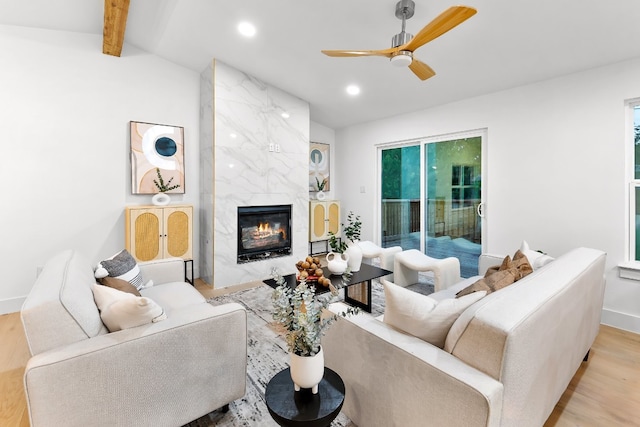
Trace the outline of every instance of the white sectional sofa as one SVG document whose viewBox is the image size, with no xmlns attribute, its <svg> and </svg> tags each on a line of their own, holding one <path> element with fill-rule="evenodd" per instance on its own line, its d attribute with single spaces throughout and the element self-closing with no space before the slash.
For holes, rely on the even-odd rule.
<svg viewBox="0 0 640 427">
<path fill-rule="evenodd" d="M 599 330 L 604 290 L 605 252 L 579 247 L 558 258 L 511 285 L 488 295 L 467 308 L 451 327 L 443 349 L 398 330 L 365 313 L 348 318 L 342 318 L 328 330 L 322 341 L 326 366 L 336 371 L 342 378 L 347 389 L 343 412 L 360 427 L 389 426 L 504 426 L 542 426 L 548 417 L 588 352 Z M 440 299 L 450 297 L 479 278 L 475 276 L 432 296 Z M 482 273 L 491 265 L 500 264 L 502 257 L 483 256 L 479 262 Z M 332 312 L 341 312 L 345 307 L 341 302 L 329 306 Z"/>
<path fill-rule="evenodd" d="M 65 251 L 48 261 L 23 306 L 21 314 L 32 358 L 27 363 L 24 380 L 31 426 L 181 426 L 244 396 L 246 387 L 247 339 L 246 312 L 241 305 L 233 303 L 214 307 L 206 302 L 200 293 L 184 281 L 184 268 L 182 259 L 169 259 L 139 264 L 143 277 L 154 282 L 155 286 L 140 290 L 142 296 L 150 298 L 164 309 L 167 319 L 109 333 L 102 321 L 91 290 L 95 280 L 92 266 L 76 251 Z"/>
</svg>

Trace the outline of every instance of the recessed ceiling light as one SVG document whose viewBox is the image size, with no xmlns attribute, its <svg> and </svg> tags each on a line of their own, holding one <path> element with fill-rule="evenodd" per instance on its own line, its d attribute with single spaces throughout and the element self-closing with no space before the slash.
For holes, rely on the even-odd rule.
<svg viewBox="0 0 640 427">
<path fill-rule="evenodd" d="M 248 22 L 244 21 L 246 22 L 242 22 L 237 26 L 238 30 L 243 36 L 248 37 L 253 37 L 256 33 L 256 27 L 252 24 Z"/>
<path fill-rule="evenodd" d="M 351 85 L 347 86 L 346 90 L 349 95 L 353 95 L 354 96 L 359 94 L 360 92 L 360 88 L 356 85 Z"/>
<path fill-rule="evenodd" d="M 230 136 L 230 137 L 235 139 L 237 136 L 235 133 L 231 133 Z"/>
<path fill-rule="evenodd" d="M 286 112 L 282 112 L 284 113 L 281 113 L 281 115 L 283 118 L 288 119 L 290 116 L 290 114 Z"/>
</svg>

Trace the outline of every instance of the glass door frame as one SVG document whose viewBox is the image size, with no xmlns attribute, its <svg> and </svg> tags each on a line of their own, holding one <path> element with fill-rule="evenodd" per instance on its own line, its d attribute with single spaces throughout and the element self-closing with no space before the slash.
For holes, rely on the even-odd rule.
<svg viewBox="0 0 640 427">
<path fill-rule="evenodd" d="M 376 206 L 374 213 L 374 222 L 373 239 L 377 244 L 381 244 L 382 240 L 381 230 L 382 226 L 382 152 L 387 149 L 393 149 L 419 145 L 420 149 L 420 225 L 421 229 L 420 238 L 420 250 L 424 253 L 426 248 L 425 235 L 426 226 L 425 201 L 426 190 L 425 169 L 425 148 L 427 144 L 476 137 L 481 137 L 481 202 L 479 208 L 481 220 L 481 242 L 482 252 L 485 254 L 488 231 L 487 210 L 488 176 L 488 132 L 486 128 L 450 133 L 427 137 L 400 141 L 376 144 L 376 192 L 375 196 Z"/>
</svg>

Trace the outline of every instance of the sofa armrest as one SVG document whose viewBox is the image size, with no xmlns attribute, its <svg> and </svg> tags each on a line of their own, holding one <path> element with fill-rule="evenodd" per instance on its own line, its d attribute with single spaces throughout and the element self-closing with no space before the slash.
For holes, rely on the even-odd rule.
<svg viewBox="0 0 640 427">
<path fill-rule="evenodd" d="M 154 285 L 173 282 L 184 282 L 185 277 L 184 272 L 184 260 L 180 258 L 164 258 L 166 259 L 161 259 L 138 263 L 145 283 L 149 280 L 153 280 Z"/>
<path fill-rule="evenodd" d="M 168 319 L 160 322 L 103 335 L 39 354 L 29 360 L 25 372 L 24 382 L 32 425 L 98 426 L 102 425 L 174 426 L 185 424 L 244 395 L 246 383 L 247 331 L 246 326 L 246 312 L 241 305 L 233 303 L 218 306 L 202 303 L 174 311 Z"/>
<path fill-rule="evenodd" d="M 503 391 L 502 383 L 471 367 L 445 351 L 415 337 L 400 332 L 367 314 L 360 314 L 347 318 L 341 318 L 328 330 L 323 338 L 323 348 L 326 366 L 336 371 L 342 378 L 346 387 L 346 396 L 343 411 L 356 425 L 417 425 L 427 419 L 431 425 L 464 426 L 500 426 Z M 346 310 L 347 306 L 336 302 L 329 307 L 330 311 L 336 313 Z"/>
</svg>

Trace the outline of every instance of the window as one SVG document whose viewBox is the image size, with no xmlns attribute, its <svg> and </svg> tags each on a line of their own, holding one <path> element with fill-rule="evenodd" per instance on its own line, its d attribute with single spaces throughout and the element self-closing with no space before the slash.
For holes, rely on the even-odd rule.
<svg viewBox="0 0 640 427">
<path fill-rule="evenodd" d="M 629 231 L 630 229 L 629 238 L 629 261 L 640 261 L 640 100 L 637 99 L 628 103 L 630 119 L 628 122 L 631 129 L 628 133 L 630 141 L 628 143 L 631 148 L 629 151 L 632 159 L 632 167 L 628 174 L 629 184 Z"/>
<path fill-rule="evenodd" d="M 460 165 L 452 165 L 452 171 L 451 194 L 452 204 L 452 208 L 459 208 L 473 206 L 476 201 L 480 199 L 478 179 L 476 178 L 474 166 Z"/>
</svg>

